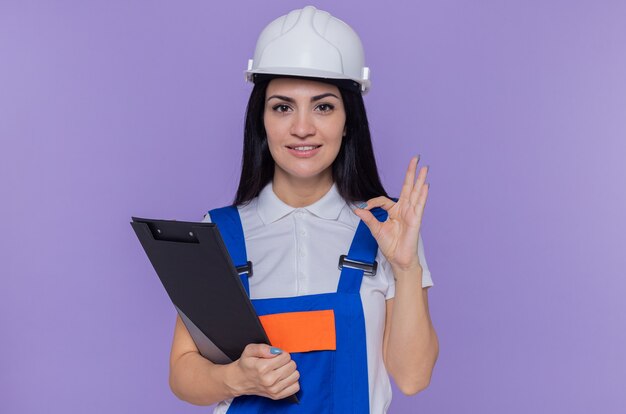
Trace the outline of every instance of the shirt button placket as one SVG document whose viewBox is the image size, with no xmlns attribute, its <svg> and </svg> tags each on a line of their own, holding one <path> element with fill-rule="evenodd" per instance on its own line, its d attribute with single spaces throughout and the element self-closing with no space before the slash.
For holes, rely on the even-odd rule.
<svg viewBox="0 0 626 414">
<path fill-rule="evenodd" d="M 307 250 L 306 229 L 306 211 L 300 210 L 297 214 L 296 226 L 297 226 L 296 230 L 298 245 L 297 255 L 298 269 L 298 280 L 299 290 L 301 294 L 307 294 L 309 289 L 307 277 L 308 276 L 305 270 L 307 268 L 306 263 Z"/>
<path fill-rule="evenodd" d="M 297 290 L 297 295 L 301 295 L 306 292 L 306 288 L 303 258 L 302 253 L 304 248 L 303 243 L 301 236 L 304 214 L 303 210 L 297 210 L 294 216 L 294 227 L 296 243 L 296 268 Z"/>
</svg>

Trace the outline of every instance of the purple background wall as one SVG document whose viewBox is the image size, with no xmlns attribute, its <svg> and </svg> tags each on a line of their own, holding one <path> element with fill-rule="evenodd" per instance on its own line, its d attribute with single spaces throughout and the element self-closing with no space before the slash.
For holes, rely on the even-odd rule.
<svg viewBox="0 0 626 414">
<path fill-rule="evenodd" d="M 418 152 L 430 167 L 431 190 L 422 232 L 435 286 L 430 292 L 432 317 L 441 339 L 441 354 L 429 389 L 410 399 L 395 391 L 391 413 L 619 413 L 626 407 L 626 270 L 626 162 L 626 8 L 621 1 L 447 1 L 422 2 L 317 1 L 317 6 L 349 22 L 361 34 L 373 76 L 373 89 L 366 98 L 382 177 L 390 192 L 397 195 L 409 156 Z M 186 413 L 211 411 L 176 400 L 167 385 L 168 362 L 175 312 L 128 224 L 131 215 L 199 220 L 207 209 L 230 202 L 237 182 L 244 107 L 249 90 L 242 73 L 260 30 L 271 20 L 305 2 L 28 1 L 1 0 L 0 5 L 0 216 L 3 220 L 0 250 L 0 413 Z"/>
</svg>

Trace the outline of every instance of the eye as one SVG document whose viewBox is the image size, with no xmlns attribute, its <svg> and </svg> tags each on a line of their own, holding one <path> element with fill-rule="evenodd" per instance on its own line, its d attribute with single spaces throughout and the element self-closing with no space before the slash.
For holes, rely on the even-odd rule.
<svg viewBox="0 0 626 414">
<path fill-rule="evenodd" d="M 325 113 L 331 112 L 335 107 L 334 105 L 327 103 L 322 103 L 316 107 L 316 110 Z"/>
<path fill-rule="evenodd" d="M 288 105 L 284 104 L 278 104 L 274 106 L 271 109 L 279 113 L 281 113 L 289 111 L 291 109 Z"/>
</svg>

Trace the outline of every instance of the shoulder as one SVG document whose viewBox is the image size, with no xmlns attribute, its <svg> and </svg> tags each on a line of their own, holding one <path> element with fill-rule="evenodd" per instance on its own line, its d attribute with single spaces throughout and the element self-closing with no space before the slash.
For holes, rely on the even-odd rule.
<svg viewBox="0 0 626 414">
<path fill-rule="evenodd" d="M 245 230 L 250 230 L 259 226 L 263 224 L 258 213 L 257 207 L 258 203 L 258 198 L 254 198 L 254 199 L 247 203 L 236 206 L 243 226 Z M 212 222 L 211 213 L 213 209 L 206 212 L 203 217 L 202 222 Z"/>
</svg>

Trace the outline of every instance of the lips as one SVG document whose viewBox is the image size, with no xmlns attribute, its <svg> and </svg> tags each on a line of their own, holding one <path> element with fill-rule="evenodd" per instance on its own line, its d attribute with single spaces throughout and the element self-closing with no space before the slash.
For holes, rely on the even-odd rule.
<svg viewBox="0 0 626 414">
<path fill-rule="evenodd" d="M 301 158 L 307 158 L 312 157 L 319 152 L 322 145 L 295 145 L 293 146 L 287 146 L 288 152 L 296 157 Z"/>
<path fill-rule="evenodd" d="M 322 145 L 308 145 L 306 146 L 287 146 L 289 149 L 299 151 L 310 151 L 318 148 Z"/>
</svg>

